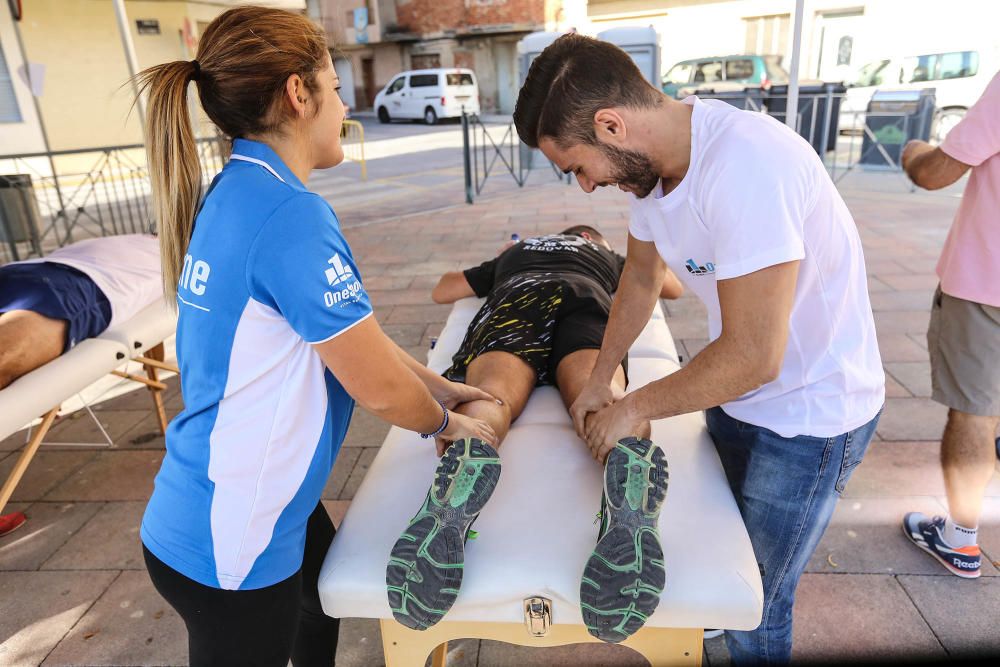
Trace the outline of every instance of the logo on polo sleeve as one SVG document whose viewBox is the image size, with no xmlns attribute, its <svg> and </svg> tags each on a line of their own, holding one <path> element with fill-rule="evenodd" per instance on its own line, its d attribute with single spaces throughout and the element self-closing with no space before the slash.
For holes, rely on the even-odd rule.
<svg viewBox="0 0 1000 667">
<path fill-rule="evenodd" d="M 334 286 L 349 280 L 354 279 L 354 275 L 350 267 L 343 264 L 339 254 L 336 254 L 327 261 L 333 267 L 325 270 L 325 275 L 329 285 Z"/>
<path fill-rule="evenodd" d="M 338 306 L 342 307 L 350 303 L 354 303 L 360 300 L 363 290 L 362 284 L 355 276 L 350 266 L 344 264 L 339 254 L 335 254 L 327 261 L 332 267 L 325 270 L 325 276 L 329 285 L 336 289 L 324 292 L 324 303 L 328 307 Z"/>
</svg>

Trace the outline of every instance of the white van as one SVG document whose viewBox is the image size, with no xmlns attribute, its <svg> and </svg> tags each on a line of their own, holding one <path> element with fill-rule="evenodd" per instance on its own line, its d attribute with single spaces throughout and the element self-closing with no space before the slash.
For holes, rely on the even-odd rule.
<svg viewBox="0 0 1000 667">
<path fill-rule="evenodd" d="M 996 72 L 997 64 L 988 52 L 969 50 L 927 54 L 900 58 L 887 58 L 869 63 L 860 68 L 854 81 L 848 83 L 848 89 L 841 106 L 840 130 L 860 132 L 864 125 L 866 110 L 875 90 L 918 90 L 934 87 L 937 110 L 932 131 L 932 140 L 940 142 L 964 116 L 969 107 L 977 101 Z"/>
<path fill-rule="evenodd" d="M 387 123 L 395 119 L 423 119 L 426 124 L 433 125 L 440 118 L 461 117 L 463 106 L 467 113 L 479 114 L 480 110 L 479 88 L 473 70 L 456 68 L 408 70 L 398 75 L 382 90 L 375 96 L 374 107 L 381 123 Z"/>
</svg>

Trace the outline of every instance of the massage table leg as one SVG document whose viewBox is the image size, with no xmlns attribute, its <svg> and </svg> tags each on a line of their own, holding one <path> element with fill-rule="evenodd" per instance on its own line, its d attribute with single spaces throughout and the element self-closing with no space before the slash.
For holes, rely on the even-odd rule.
<svg viewBox="0 0 1000 667">
<path fill-rule="evenodd" d="M 431 660 L 431 667 L 446 667 L 447 662 L 448 646 L 448 642 L 443 642 L 434 649 Z"/>
<path fill-rule="evenodd" d="M 142 358 L 142 362 L 147 376 L 150 381 L 158 383 L 157 368 L 159 364 L 153 365 L 150 361 L 158 361 L 162 362 L 164 354 L 163 344 L 161 343 L 149 350 L 149 359 Z M 152 397 L 159 427 L 162 435 L 166 435 L 167 421 L 162 395 L 162 390 L 152 385 L 147 385 Z"/>
<path fill-rule="evenodd" d="M 432 665 L 443 667 L 447 656 L 447 641 L 460 638 L 490 639 L 518 645 L 546 647 L 578 643 L 594 643 L 599 641 L 590 635 L 584 626 L 552 625 L 545 637 L 535 637 L 529 634 L 523 624 L 505 623 L 441 622 L 425 631 L 414 631 L 393 620 L 381 619 L 380 623 L 386 667 L 421 667 L 433 649 Z M 622 643 L 645 657 L 653 667 L 676 665 L 700 667 L 702 661 L 703 629 L 675 629 L 646 627 Z"/>
<path fill-rule="evenodd" d="M 11 472 L 0 491 L 0 513 L 5 507 L 52 424 L 59 410 L 58 406 L 47 412 L 42 422 L 23 450 Z"/>
</svg>

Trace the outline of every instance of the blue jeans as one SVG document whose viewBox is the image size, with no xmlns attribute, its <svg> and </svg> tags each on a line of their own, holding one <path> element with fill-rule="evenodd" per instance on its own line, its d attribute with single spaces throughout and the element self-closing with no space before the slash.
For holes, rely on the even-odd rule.
<svg viewBox="0 0 1000 667">
<path fill-rule="evenodd" d="M 746 526 L 762 575 L 764 599 L 762 622 L 754 631 L 725 631 L 726 641 L 734 665 L 781 665 L 790 663 L 792 643 L 792 611 L 797 584 L 831 517 L 837 501 L 854 469 L 860 462 L 874 434 L 881 412 L 871 421 L 855 430 L 830 438 L 803 436 L 785 438 L 770 430 L 734 419 L 717 407 L 706 411 L 707 425 Z"/>
</svg>

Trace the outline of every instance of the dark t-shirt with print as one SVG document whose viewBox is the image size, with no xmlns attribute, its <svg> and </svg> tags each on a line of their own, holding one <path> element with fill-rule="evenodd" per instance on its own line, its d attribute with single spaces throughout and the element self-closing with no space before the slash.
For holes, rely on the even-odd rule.
<svg viewBox="0 0 1000 667">
<path fill-rule="evenodd" d="M 497 257 L 478 266 L 464 271 L 466 279 L 478 297 L 485 297 L 496 287 L 501 286 L 514 276 L 526 274 L 554 274 L 552 279 L 561 279 L 572 283 L 576 279 L 582 278 L 585 283 L 594 283 L 609 296 L 617 289 L 625 259 L 611 250 L 575 235 L 550 235 L 525 239 L 509 248 Z"/>
</svg>

